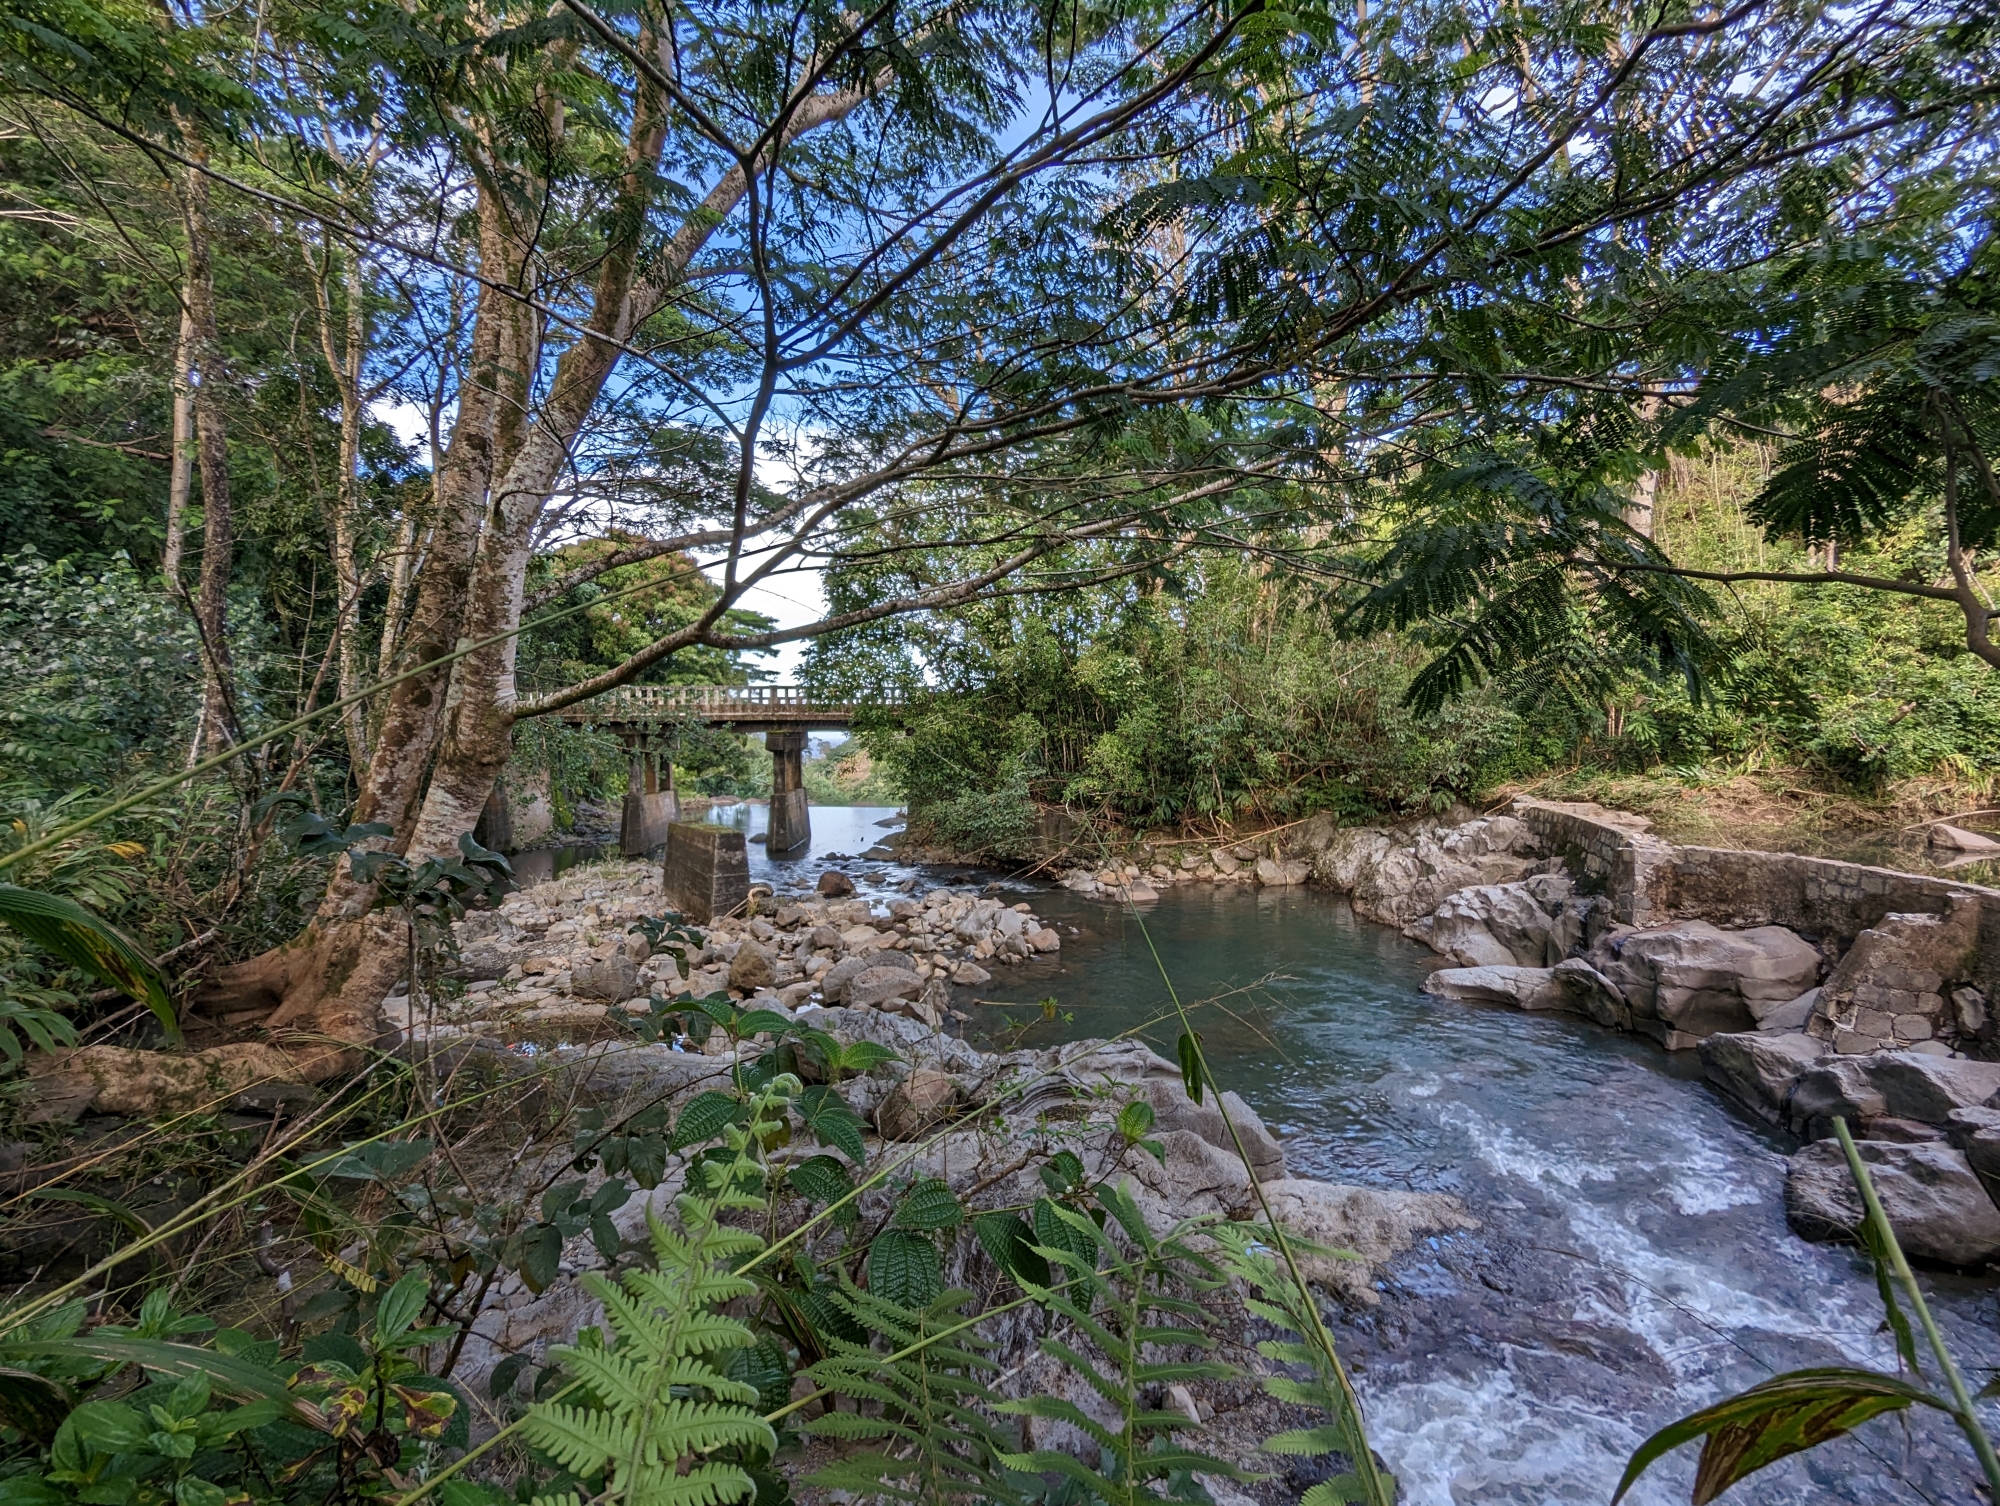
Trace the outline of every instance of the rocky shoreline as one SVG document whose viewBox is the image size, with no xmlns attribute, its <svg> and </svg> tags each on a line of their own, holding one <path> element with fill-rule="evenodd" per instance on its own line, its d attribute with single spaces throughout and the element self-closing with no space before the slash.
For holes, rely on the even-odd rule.
<svg viewBox="0 0 2000 1506">
<path fill-rule="evenodd" d="M 1191 1100 L 1179 1068 L 1136 1041 L 1082 1041 L 1044 1050 L 986 1051 L 952 1033 L 951 991 L 1062 944 L 1028 905 L 952 887 L 875 902 L 851 895 L 842 874 L 823 875 L 828 894 L 758 897 L 753 914 L 700 929 L 685 978 L 672 955 L 654 953 L 636 924 L 663 911 L 656 864 L 604 861 L 515 893 L 457 925 L 458 962 L 442 997 L 414 1008 L 404 993 L 384 1001 L 384 1019 L 406 1056 L 559 1074 L 573 1092 L 613 1116 L 637 1104 L 671 1106 L 727 1083 L 732 1066 L 769 1050 L 768 1039 L 643 1042 L 613 1016 L 654 1012 L 657 1001 L 719 993 L 850 1044 L 866 1039 L 895 1052 L 894 1059 L 840 1081 L 838 1090 L 865 1126 L 867 1165 L 892 1164 L 895 1178 L 938 1176 L 974 1210 L 1026 1205 L 1044 1190 L 1037 1170 L 1055 1150 L 1074 1152 L 1087 1178 L 1121 1180 L 1156 1228 L 1199 1217 L 1260 1219 L 1265 1204 L 1308 1245 L 1351 1254 L 1307 1254 L 1303 1269 L 1333 1297 L 1360 1308 L 1375 1304 L 1381 1265 L 1425 1238 L 1478 1227 L 1455 1197 L 1321 1182 L 1291 1174 L 1280 1142 L 1233 1091 Z M 490 1292 L 460 1370 L 474 1395 L 504 1357 L 541 1354 L 601 1316 L 578 1276 L 605 1264 L 587 1234 L 565 1244 L 559 1281 L 538 1293 L 510 1274 Z M 1040 1364 L 1028 1331 L 996 1337 L 1017 1363 L 1011 1393 L 1066 1384 L 1059 1369 Z M 612 1215 L 624 1239 L 643 1238 L 646 1210 L 668 1208 L 681 1183 L 673 1166 L 657 1187 Z M 944 1279 L 982 1289 L 997 1277 L 975 1242 L 962 1242 Z M 1117 1128 L 1118 1114 L 1135 1100 L 1150 1106 L 1152 1152 L 1137 1150 Z M 1256 1387 L 1193 1398 L 1210 1413 L 1256 1404 Z M 864 1196 L 863 1220 L 887 1215 L 888 1191 Z M 1234 1146 L 1241 1136 L 1262 1196 Z"/>
<path fill-rule="evenodd" d="M 1336 830 L 1308 821 L 1288 834 L 1155 863 L 1074 871 L 1065 886 L 1100 898 L 1146 902 L 1170 883 L 1204 881 L 1283 886 L 1306 881 L 1350 895 L 1357 911 L 1429 946 L 1443 962 L 1423 986 L 1440 999 L 1580 1014 L 1605 1027 L 1648 1035 L 1670 1050 L 1697 1049 L 1710 1082 L 1749 1113 L 1808 1142 L 1790 1161 L 1785 1208 L 1794 1229 L 1807 1238 L 1849 1237 L 1861 1221 L 1860 1201 L 1831 1131 L 1834 1117 L 1848 1121 L 1892 1222 L 1912 1255 L 1951 1266 L 1980 1267 L 2000 1261 L 2000 1047 L 1991 1006 L 2000 980 L 2000 891 L 1945 879 L 1788 855 L 1677 847 L 1653 837 L 1646 819 L 1590 806 L 1520 800 L 1505 814 L 1397 827 Z"/>
</svg>

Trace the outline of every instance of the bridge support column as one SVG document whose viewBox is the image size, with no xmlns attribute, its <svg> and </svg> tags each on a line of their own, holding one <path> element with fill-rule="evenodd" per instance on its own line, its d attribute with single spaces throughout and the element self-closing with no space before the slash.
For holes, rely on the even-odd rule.
<svg viewBox="0 0 2000 1506">
<path fill-rule="evenodd" d="M 628 777 L 628 789 L 621 812 L 620 850 L 624 856 L 641 857 L 666 843 L 669 825 L 678 819 L 678 801 L 672 789 L 670 765 L 668 790 L 659 790 L 658 762 L 662 754 L 652 733 L 643 731 L 626 737 L 631 760 Z"/>
<path fill-rule="evenodd" d="M 766 851 L 773 854 L 794 852 L 807 847 L 811 838 L 807 794 L 803 784 L 803 755 L 809 736 L 803 729 L 767 732 L 766 745 L 773 757 L 773 778 Z"/>
</svg>

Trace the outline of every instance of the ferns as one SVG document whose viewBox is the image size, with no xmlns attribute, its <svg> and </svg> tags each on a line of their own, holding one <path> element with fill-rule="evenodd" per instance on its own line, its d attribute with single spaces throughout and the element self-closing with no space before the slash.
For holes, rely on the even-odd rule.
<svg viewBox="0 0 2000 1506">
<path fill-rule="evenodd" d="M 1003 1404 L 1003 1412 L 1071 1425 L 1097 1445 L 1101 1462 L 1095 1470 L 1082 1459 L 1048 1449 L 1002 1456 L 1001 1462 L 1014 1471 L 1061 1474 L 1083 1497 L 1111 1506 L 1161 1499 L 1153 1485 L 1200 1472 L 1235 1478 L 1240 1473 L 1224 1461 L 1174 1443 L 1169 1434 L 1190 1424 L 1184 1414 L 1147 1408 L 1141 1397 L 1175 1381 L 1230 1376 L 1231 1367 L 1210 1361 L 1173 1358 L 1174 1351 L 1203 1353 L 1216 1342 L 1203 1331 L 1204 1309 L 1195 1298 L 1224 1285 L 1214 1266 L 1185 1243 L 1190 1225 L 1156 1238 L 1128 1193 L 1107 1185 L 1097 1189 L 1097 1203 L 1125 1234 L 1129 1252 L 1091 1217 L 1059 1204 L 1044 1204 L 1088 1252 L 1048 1242 L 1038 1249 L 1062 1283 L 1036 1293 L 1095 1353 L 1053 1336 L 1040 1346 L 1099 1396 L 1117 1421 L 1109 1427 L 1071 1401 L 1049 1394 Z"/>
<path fill-rule="evenodd" d="M 880 1442 L 895 1452 L 874 1450 L 848 1457 L 810 1477 L 814 1485 L 910 1502 L 937 1502 L 1008 1494 L 995 1466 L 1006 1443 L 986 1413 L 997 1400 L 977 1377 L 998 1368 L 984 1352 L 990 1345 L 975 1335 L 964 1312 L 971 1293 L 951 1291 L 917 1313 L 845 1283 L 827 1299 L 860 1328 L 887 1341 L 891 1352 L 837 1337 L 827 1339 L 834 1353 L 808 1372 L 819 1386 L 880 1411 L 830 1411 L 805 1427 L 813 1435 L 853 1442 Z"/>
<path fill-rule="evenodd" d="M 709 1457 L 725 1451 L 765 1458 L 778 1446 L 772 1426 L 751 1407 L 761 1401 L 758 1387 L 727 1375 L 710 1357 L 756 1345 L 750 1327 L 716 1309 L 756 1292 L 755 1284 L 727 1268 L 763 1248 L 758 1236 L 723 1224 L 723 1213 L 763 1207 L 762 1199 L 745 1187 L 745 1171 L 762 1174 L 749 1149 L 773 1125 L 774 1094 L 752 1104 L 748 1126 L 724 1126 L 732 1157 L 698 1160 L 689 1166 L 690 1183 L 701 1190 L 678 1198 L 679 1231 L 647 1211 L 657 1269 L 628 1271 L 617 1285 L 598 1275 L 584 1280 L 604 1304 L 615 1342 L 608 1346 L 591 1334 L 553 1354 L 582 1387 L 586 1400 L 537 1404 L 526 1421 L 527 1437 L 575 1476 L 606 1480 L 592 1500 L 644 1506 L 722 1506 L 754 1494 L 757 1482 L 738 1459 Z M 537 1506 L 580 1506 L 577 1494 L 542 1497 Z"/>
</svg>

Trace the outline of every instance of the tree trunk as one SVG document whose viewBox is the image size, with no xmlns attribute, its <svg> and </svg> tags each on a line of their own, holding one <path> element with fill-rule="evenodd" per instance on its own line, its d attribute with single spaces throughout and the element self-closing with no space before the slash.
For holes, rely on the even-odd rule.
<svg viewBox="0 0 2000 1506">
<path fill-rule="evenodd" d="M 177 589 L 182 559 L 185 514 L 191 491 L 193 467 L 193 396 L 191 382 L 193 347 L 192 319 L 189 310 L 190 291 L 184 288 L 171 383 L 172 399 L 172 435 L 169 489 L 161 571 L 171 588 Z"/>
<path fill-rule="evenodd" d="M 365 665 L 358 605 L 364 585 L 359 560 L 358 523 L 360 508 L 359 447 L 364 413 L 361 381 L 366 347 L 365 281 L 358 256 L 350 253 L 346 259 L 344 336 L 337 342 L 330 284 L 336 247 L 330 237 L 325 240 L 325 263 L 314 268 L 309 244 L 301 234 L 301 248 L 314 281 L 322 351 L 341 397 L 341 422 L 337 481 L 332 520 L 332 553 L 337 585 L 339 647 L 337 676 L 341 700 L 361 690 Z M 368 764 L 367 708 L 357 701 L 341 714 L 351 765 L 358 770 Z"/>
<path fill-rule="evenodd" d="M 203 511 L 203 549 L 195 616 L 202 640 L 205 668 L 201 742 L 209 752 L 220 751 L 238 740 L 228 635 L 227 595 L 233 564 L 233 524 L 228 467 L 227 426 L 222 404 L 228 374 L 218 335 L 208 217 L 207 178 L 194 167 L 186 175 L 183 207 L 188 246 L 187 308 L 191 337 L 190 381 Z M 205 161 L 206 150 L 191 136 L 189 141 L 198 161 Z"/>
</svg>

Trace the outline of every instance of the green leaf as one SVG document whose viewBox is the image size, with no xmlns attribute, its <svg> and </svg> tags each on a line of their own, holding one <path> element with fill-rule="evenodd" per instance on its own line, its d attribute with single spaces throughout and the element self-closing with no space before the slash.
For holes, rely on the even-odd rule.
<svg viewBox="0 0 2000 1506">
<path fill-rule="evenodd" d="M 1864 1370 L 1833 1367 L 1797 1371 L 1781 1375 L 1671 1424 L 1647 1439 L 1632 1456 L 1611 1502 L 1615 1506 L 1650 1465 L 1670 1451 L 1701 1436 L 1706 1438 L 1697 1470 L 1691 1506 L 1704 1506 L 1740 1480 L 1785 1456 L 1811 1448 L 1846 1433 L 1872 1417 L 1920 1404 L 1950 1412 L 1948 1405 L 1926 1391 L 1898 1379 Z"/>
<path fill-rule="evenodd" d="M 681 1150 L 716 1138 L 727 1125 L 741 1122 L 747 1118 L 748 1109 L 733 1096 L 719 1091 L 706 1091 L 694 1098 L 682 1112 L 669 1140 L 671 1149 Z"/>
<path fill-rule="evenodd" d="M 413 1271 L 400 1278 L 382 1297 L 376 1313 L 375 1334 L 377 1342 L 385 1346 L 391 1345 L 410 1329 L 420 1315 L 429 1292 L 429 1278 L 425 1272 Z"/>
<path fill-rule="evenodd" d="M 1183 1031 L 1177 1039 L 1177 1055 L 1182 1069 L 1185 1088 L 1191 1100 L 1199 1106 L 1203 1100 L 1203 1072 L 1197 1037 L 1190 1031 Z"/>
<path fill-rule="evenodd" d="M 1088 1234 L 1065 1219 L 1055 1204 L 1045 1198 L 1037 1198 L 1032 1210 L 1033 1229 L 1039 1246 L 1064 1252 L 1076 1258 L 1087 1268 L 1094 1266 L 1100 1253 L 1098 1244 Z"/>
<path fill-rule="evenodd" d="M 792 1021 L 785 1016 L 769 1010 L 753 1010 L 742 1013 L 735 1022 L 737 1033 L 746 1039 L 762 1034 L 783 1035 L 791 1029 Z"/>
<path fill-rule="evenodd" d="M 945 1182 L 936 1178 L 925 1178 L 914 1183 L 898 1204 L 892 1220 L 892 1227 L 900 1230 L 929 1231 L 957 1227 L 964 1219 L 964 1210 Z"/>
<path fill-rule="evenodd" d="M 1083 1163 L 1075 1153 L 1066 1150 L 1055 1153 L 1040 1170 L 1040 1177 L 1049 1190 L 1059 1195 L 1080 1188 L 1087 1179 Z"/>
<path fill-rule="evenodd" d="M 512 1391 L 521 1373 L 529 1363 L 528 1355 L 514 1354 L 501 1359 L 495 1366 L 488 1380 L 488 1395 L 496 1400 Z"/>
<path fill-rule="evenodd" d="M 1149 1101 L 1135 1100 L 1126 1105 L 1120 1112 L 1116 1121 L 1119 1134 L 1129 1143 L 1136 1143 L 1143 1140 L 1152 1127 L 1155 1120 L 1155 1112 Z"/>
<path fill-rule="evenodd" d="M 1011 1278 L 1045 1288 L 1049 1287 L 1051 1274 L 1048 1261 L 1035 1250 L 1037 1238 L 1033 1230 L 1016 1214 L 1000 1212 L 978 1214 L 972 1221 L 975 1236 L 991 1258 Z"/>
<path fill-rule="evenodd" d="M 820 1142 L 839 1150 L 857 1165 L 865 1160 L 866 1155 L 862 1121 L 836 1089 L 830 1086 L 822 1085 L 808 1088 L 795 1100 L 795 1110 L 801 1120 Z"/>
<path fill-rule="evenodd" d="M 815 1155 L 791 1168 L 786 1177 L 787 1186 L 811 1203 L 831 1204 L 849 1196 L 854 1191 L 854 1183 L 840 1162 L 827 1155 Z"/>
<path fill-rule="evenodd" d="M 87 1335 L 0 1343 L 0 1364 L 45 1358 L 73 1359 L 85 1358 L 113 1366 L 136 1364 L 155 1377 L 179 1382 L 201 1376 L 218 1394 L 240 1401 L 277 1399 L 296 1415 L 284 1376 L 247 1360 L 208 1349 L 98 1330 Z"/>
<path fill-rule="evenodd" d="M 933 1241 L 925 1235 L 892 1229 L 878 1233 L 870 1247 L 867 1263 L 870 1293 L 909 1310 L 922 1310 L 940 1295 L 942 1288 L 939 1256 Z"/>
<path fill-rule="evenodd" d="M 155 962 L 136 943 L 98 916 L 67 898 L 0 882 L 0 921 L 32 942 L 93 977 L 147 1004 L 173 1042 L 181 1039 L 179 1023 L 166 981 Z"/>
<path fill-rule="evenodd" d="M 882 1064 L 901 1060 L 900 1056 L 890 1048 L 872 1040 L 861 1039 L 852 1042 L 841 1050 L 836 1064 L 844 1071 L 864 1073 Z"/>
</svg>

